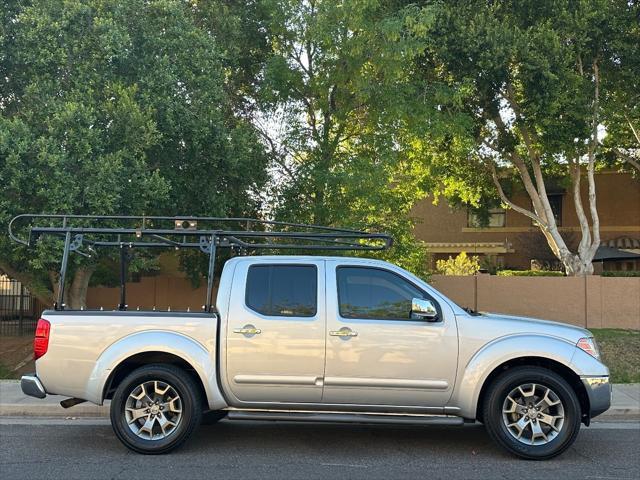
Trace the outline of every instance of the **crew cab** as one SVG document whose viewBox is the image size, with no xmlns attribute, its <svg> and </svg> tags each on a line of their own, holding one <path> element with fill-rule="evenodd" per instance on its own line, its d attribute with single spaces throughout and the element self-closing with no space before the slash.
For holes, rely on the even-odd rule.
<svg viewBox="0 0 640 480">
<path fill-rule="evenodd" d="M 223 264 L 214 309 L 193 312 L 112 310 L 68 310 L 63 304 L 44 312 L 37 326 L 35 342 L 36 373 L 22 377 L 22 388 L 25 394 L 41 398 L 51 394 L 71 397 L 62 403 L 66 408 L 84 400 L 100 405 L 109 399 L 111 422 L 116 436 L 131 450 L 147 454 L 166 453 L 183 444 L 203 420 L 277 420 L 322 422 L 460 425 L 466 422 L 482 422 L 491 438 L 509 451 L 524 458 L 545 459 L 561 453 L 574 442 L 581 426 L 610 407 L 609 370 L 601 361 L 591 332 L 574 326 L 534 319 L 473 312 L 460 307 L 417 276 L 384 261 L 357 256 L 235 256 Z"/>
<path fill-rule="evenodd" d="M 203 413 L 209 411 L 234 419 L 459 424 L 465 421 L 483 421 L 494 440 L 518 455 L 534 458 L 549 457 L 567 448 L 575 438 L 581 425 L 607 409 L 610 402 L 609 371 L 600 361 L 591 333 L 573 326 L 524 318 L 468 313 L 417 277 L 384 261 L 342 257 L 260 256 L 233 258 L 225 263 L 218 290 L 216 314 L 121 311 L 44 311 L 36 335 L 37 374 L 22 378 L 23 392 L 39 397 L 56 393 L 100 404 L 111 399 L 111 419 L 116 435 L 127 447 L 142 453 L 164 453 L 183 443 L 200 423 Z"/>
</svg>

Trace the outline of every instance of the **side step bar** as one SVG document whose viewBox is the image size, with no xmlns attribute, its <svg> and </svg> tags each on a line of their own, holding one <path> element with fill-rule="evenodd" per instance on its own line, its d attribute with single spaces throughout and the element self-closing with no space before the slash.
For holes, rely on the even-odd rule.
<svg viewBox="0 0 640 480">
<path fill-rule="evenodd" d="M 327 412 L 303 412 L 248 410 L 229 410 L 227 418 L 233 420 L 243 420 L 313 422 L 346 423 L 389 424 L 424 425 L 463 425 L 464 421 L 462 417 L 442 415 L 397 415 L 357 413 Z"/>
</svg>

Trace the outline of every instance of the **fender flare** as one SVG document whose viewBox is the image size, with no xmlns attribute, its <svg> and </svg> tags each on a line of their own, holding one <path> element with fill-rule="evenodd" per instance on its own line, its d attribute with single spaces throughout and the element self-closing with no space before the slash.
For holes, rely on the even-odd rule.
<svg viewBox="0 0 640 480">
<path fill-rule="evenodd" d="M 536 357 L 554 361 L 564 365 L 580 376 L 584 372 L 577 371 L 576 367 L 572 362 L 576 349 L 575 345 L 564 339 L 552 336 L 539 334 L 520 334 L 501 337 L 485 345 L 473 355 L 458 377 L 454 395 L 450 401 L 450 406 L 459 408 L 459 414 L 465 418 L 476 419 L 476 411 L 481 391 L 490 374 L 498 367 L 508 361 L 526 357 Z"/>
<path fill-rule="evenodd" d="M 202 344 L 187 336 L 173 332 L 161 330 L 149 330 L 129 335 L 117 341 L 104 350 L 97 360 L 87 383 L 85 390 L 86 394 L 85 399 L 102 406 L 103 401 L 102 394 L 110 375 L 122 362 L 135 355 L 147 352 L 161 352 L 175 355 L 191 365 L 198 375 L 204 387 L 209 408 L 217 410 L 227 406 L 217 381 L 217 367 L 214 353 L 207 350 Z"/>
</svg>

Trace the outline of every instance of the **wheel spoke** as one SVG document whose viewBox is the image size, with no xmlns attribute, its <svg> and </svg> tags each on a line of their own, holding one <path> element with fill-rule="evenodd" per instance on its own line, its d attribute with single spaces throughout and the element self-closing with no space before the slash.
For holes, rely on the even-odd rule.
<svg viewBox="0 0 640 480">
<path fill-rule="evenodd" d="M 140 418 L 148 415 L 148 409 L 146 408 L 134 408 L 126 407 L 126 411 L 131 415 L 131 417 L 128 423 L 132 423 Z"/>
<path fill-rule="evenodd" d="M 152 400 L 147 393 L 145 384 L 142 384 L 137 387 L 140 388 L 140 393 L 137 395 L 131 394 L 130 396 L 136 400 L 142 402 L 144 401 L 151 402 Z"/>
<path fill-rule="evenodd" d="M 160 382 L 156 381 L 154 383 L 154 390 L 156 394 L 161 396 L 165 394 L 171 387 L 167 384 L 165 388 L 163 389 L 159 387 L 159 383 Z"/>
<path fill-rule="evenodd" d="M 538 407 L 543 411 L 547 409 L 548 407 L 560 404 L 561 403 L 559 399 L 555 400 L 555 401 L 550 398 L 549 395 L 551 391 L 548 387 L 543 398 L 535 405 Z"/>
<path fill-rule="evenodd" d="M 166 430 L 171 427 L 175 427 L 176 425 L 165 417 L 164 414 L 159 414 L 161 415 L 157 418 L 158 424 L 159 424 L 163 434 L 164 436 L 168 435 Z"/>
<path fill-rule="evenodd" d="M 517 422 L 507 425 L 510 427 L 514 427 L 516 428 L 518 433 L 517 438 L 520 438 L 529 423 L 529 419 L 525 416 L 523 416 Z"/>
<path fill-rule="evenodd" d="M 524 385 L 517 387 L 520 392 L 523 398 L 529 398 L 534 397 L 535 393 L 536 386 L 535 384 L 531 384 L 531 390 L 526 392 L 523 389 Z"/>
<path fill-rule="evenodd" d="M 161 405 L 163 405 L 163 407 L 168 408 L 169 411 L 173 413 L 181 413 L 182 411 L 180 407 L 179 401 L 179 397 L 178 397 L 171 399 Z"/>
<path fill-rule="evenodd" d="M 519 404 L 510 396 L 508 396 L 506 401 L 511 401 L 510 406 L 507 410 L 503 408 L 503 413 L 518 413 L 518 408 Z"/>
<path fill-rule="evenodd" d="M 548 438 L 537 421 L 532 421 L 530 423 L 532 431 L 531 443 L 534 444 L 536 439 L 540 437 L 542 437 L 547 443 L 548 439 Z"/>
<path fill-rule="evenodd" d="M 539 421 L 548 425 L 557 432 L 560 430 L 556 427 L 556 423 L 558 419 L 563 418 L 562 416 L 554 416 L 543 413 L 539 414 Z"/>
<path fill-rule="evenodd" d="M 155 423 L 155 419 L 151 418 L 151 416 L 149 416 L 143 425 L 139 428 L 137 432 L 139 436 L 143 436 L 142 433 L 147 433 L 150 439 L 151 438 L 153 437 L 153 424 Z"/>
</svg>

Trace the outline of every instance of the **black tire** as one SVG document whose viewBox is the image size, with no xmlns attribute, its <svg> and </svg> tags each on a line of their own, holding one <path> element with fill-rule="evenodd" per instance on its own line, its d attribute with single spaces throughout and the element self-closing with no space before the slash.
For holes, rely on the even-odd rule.
<svg viewBox="0 0 640 480">
<path fill-rule="evenodd" d="M 127 376 L 118 386 L 111 402 L 110 415 L 112 427 L 119 440 L 128 448 L 136 452 L 144 454 L 162 454 L 167 453 L 181 446 L 193 433 L 200 424 L 202 416 L 202 401 L 200 391 L 193 378 L 183 370 L 175 366 L 163 364 L 150 364 L 137 369 Z M 150 381 L 159 381 L 172 387 L 179 396 L 181 403 L 181 416 L 174 429 L 165 438 L 153 439 L 144 439 L 136 435 L 129 426 L 125 414 L 125 406 L 130 394 L 141 384 Z"/>
<path fill-rule="evenodd" d="M 581 418 L 581 407 L 575 391 L 561 376 L 550 370 L 539 367 L 516 367 L 506 371 L 494 380 L 485 394 L 483 405 L 483 418 L 486 430 L 494 441 L 510 452 L 522 458 L 534 460 L 542 460 L 551 458 L 563 452 L 573 444 L 580 430 Z M 540 388 L 550 388 L 563 404 L 564 422 L 557 433 L 548 443 L 537 445 L 528 444 L 515 438 L 503 420 L 503 406 L 508 394 L 518 387 L 527 384 L 535 384 Z"/>
<path fill-rule="evenodd" d="M 207 411 L 202 414 L 202 418 L 201 423 L 203 425 L 212 425 L 217 423 L 221 420 L 227 416 L 227 413 L 222 411 Z"/>
</svg>

